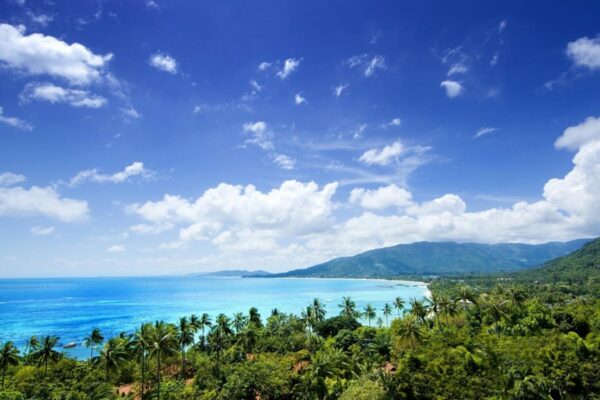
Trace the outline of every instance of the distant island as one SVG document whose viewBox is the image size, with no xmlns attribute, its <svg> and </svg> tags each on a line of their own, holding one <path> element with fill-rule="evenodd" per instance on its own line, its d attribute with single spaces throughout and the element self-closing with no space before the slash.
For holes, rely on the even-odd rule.
<svg viewBox="0 0 600 400">
<path fill-rule="evenodd" d="M 518 243 L 484 244 L 480 243 L 436 242 L 418 242 L 371 250 L 354 256 L 337 258 L 308 268 L 292 270 L 284 273 L 267 275 L 271 277 L 344 277 L 365 278 L 407 276 L 454 276 L 462 274 L 475 274 L 509 272 L 514 272 L 538 266 L 558 257 L 564 256 L 579 249 L 592 239 L 579 239 L 566 242 L 551 242 L 537 245 Z M 249 276 L 259 276 L 253 273 Z"/>
</svg>

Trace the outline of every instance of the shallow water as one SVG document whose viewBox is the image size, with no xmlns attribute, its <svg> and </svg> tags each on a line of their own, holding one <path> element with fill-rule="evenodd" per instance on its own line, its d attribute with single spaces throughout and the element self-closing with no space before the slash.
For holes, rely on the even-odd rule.
<svg viewBox="0 0 600 400">
<path fill-rule="evenodd" d="M 143 322 L 159 320 L 174 322 L 181 316 L 206 313 L 214 317 L 221 312 L 230 316 L 237 312 L 247 312 L 250 307 L 255 306 L 265 319 L 274 307 L 282 312 L 298 314 L 315 298 L 319 298 L 326 308 L 327 316 L 338 315 L 340 310 L 338 306 L 343 296 L 350 296 L 361 310 L 368 302 L 376 307 L 380 316 L 383 305 L 400 295 L 407 301 L 413 297 L 421 298 L 427 294 L 427 288 L 420 283 L 377 280 L 343 279 L 245 278 L 188 276 L 171 277 L 91 278 L 39 279 L 22 279 L 0 280 L 0 341 L 12 340 L 22 347 L 27 338 L 34 334 L 40 336 L 50 334 L 59 336 L 61 344 L 76 342 L 79 346 L 68 351 L 71 355 L 82 357 L 89 353 L 79 345 L 92 328 L 99 327 L 106 336 L 115 335 L 122 331 L 131 332 Z"/>
</svg>

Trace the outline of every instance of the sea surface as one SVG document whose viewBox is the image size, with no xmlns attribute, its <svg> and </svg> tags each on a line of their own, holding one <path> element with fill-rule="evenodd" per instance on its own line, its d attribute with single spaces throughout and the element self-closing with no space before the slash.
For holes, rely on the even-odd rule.
<svg viewBox="0 0 600 400">
<path fill-rule="evenodd" d="M 94 327 L 99 327 L 107 338 L 122 331 L 131 332 L 143 322 L 159 320 L 174 322 L 181 316 L 206 313 L 214 317 L 221 312 L 231 316 L 236 312 L 247 313 L 250 307 L 255 306 L 264 318 L 268 317 L 272 309 L 276 308 L 281 312 L 298 314 L 315 298 L 319 298 L 326 308 L 327 316 L 339 315 L 339 305 L 343 296 L 350 296 L 361 311 L 368 302 L 377 308 L 379 316 L 383 318 L 381 310 L 386 302 L 391 304 L 395 297 L 400 296 L 407 301 L 411 298 L 422 298 L 428 294 L 426 285 L 416 282 L 351 279 L 208 277 L 204 276 L 180 276 L 174 277 L 87 278 L 41 279 L 0 279 L 0 341 L 12 340 L 21 347 L 30 336 L 59 335 L 61 345 L 73 342 L 77 343 L 77 348 L 67 350 L 71 356 L 85 357 L 89 352 L 81 346 L 81 342 Z"/>
</svg>

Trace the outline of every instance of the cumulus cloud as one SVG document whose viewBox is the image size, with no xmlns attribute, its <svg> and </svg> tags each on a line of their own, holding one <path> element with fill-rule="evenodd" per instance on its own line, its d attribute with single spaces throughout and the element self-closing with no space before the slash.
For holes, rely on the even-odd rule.
<svg viewBox="0 0 600 400">
<path fill-rule="evenodd" d="M 52 226 L 44 227 L 46 226 L 33 226 L 30 231 L 32 235 L 39 236 L 45 236 L 50 235 L 54 232 L 55 228 Z"/>
<path fill-rule="evenodd" d="M 218 247 L 237 244 L 252 248 L 284 239 L 304 236 L 325 230 L 331 222 L 331 214 L 334 207 L 332 199 L 337 187 L 335 183 L 326 185 L 321 188 L 313 182 L 305 183 L 291 180 L 283 182 L 281 186 L 268 192 L 260 192 L 254 185 L 236 186 L 223 183 L 206 191 L 193 202 L 179 196 L 165 195 L 162 200 L 140 204 L 134 204 L 128 207 L 129 212 L 154 225 L 172 224 L 183 226 L 179 232 L 179 239 L 184 240 L 199 240 L 210 241 Z M 247 242 L 254 237 L 254 242 Z"/>
<path fill-rule="evenodd" d="M 350 85 L 346 84 L 341 84 L 336 86 L 335 86 L 333 90 L 333 94 L 334 96 L 339 98 L 348 87 Z"/>
<path fill-rule="evenodd" d="M 126 167 L 123 171 L 117 172 L 113 174 L 102 174 L 96 169 L 85 170 L 78 173 L 70 180 L 69 185 L 75 186 L 85 182 L 104 183 L 122 183 L 134 177 L 139 177 L 143 179 L 150 179 L 153 175 L 153 171 L 146 169 L 142 162 L 137 161 Z"/>
<path fill-rule="evenodd" d="M 381 210 L 393 207 L 401 208 L 413 205 L 412 199 L 412 195 L 409 191 L 394 184 L 390 184 L 373 190 L 369 190 L 362 188 L 355 188 L 350 192 L 349 203 L 360 205 L 362 208 L 370 210 Z"/>
<path fill-rule="evenodd" d="M 52 103 L 65 103 L 75 107 L 100 108 L 107 104 L 107 99 L 101 96 L 93 94 L 87 90 L 67 88 L 60 87 L 50 83 L 28 83 L 21 95 L 21 100 L 26 101 L 32 100 L 45 101 Z"/>
<path fill-rule="evenodd" d="M 4 108 L 0 107 L 0 123 L 2 123 L 18 129 L 30 131 L 33 129 L 33 126 L 29 123 L 16 117 L 11 117 L 4 115 L 3 109 Z"/>
<path fill-rule="evenodd" d="M 307 103 L 306 97 L 305 99 L 300 93 L 297 93 L 295 96 L 294 100 L 296 105 L 301 105 Z"/>
<path fill-rule="evenodd" d="M 458 96 L 462 94 L 464 90 L 463 86 L 459 82 L 450 80 L 446 80 L 441 82 L 440 86 L 445 89 L 446 93 L 449 98 L 453 98 Z"/>
<path fill-rule="evenodd" d="M 474 139 L 479 138 L 483 136 L 488 135 L 498 130 L 496 129 L 498 128 L 490 127 L 481 127 L 474 135 L 473 137 Z"/>
<path fill-rule="evenodd" d="M 159 70 L 172 74 L 176 74 L 178 71 L 178 64 L 176 60 L 172 57 L 167 54 L 159 52 L 152 54 L 149 61 L 150 65 Z"/>
<path fill-rule="evenodd" d="M 15 184 L 20 183 L 26 180 L 26 177 L 22 175 L 13 173 L 11 172 L 5 172 L 0 174 L 0 186 L 10 186 Z"/>
<path fill-rule="evenodd" d="M 376 148 L 370 149 L 364 152 L 358 160 L 368 165 L 376 165 L 385 166 L 391 164 L 395 160 L 403 153 L 404 149 L 403 143 L 399 140 L 389 145 L 387 145 L 380 149 Z"/>
<path fill-rule="evenodd" d="M 555 147 L 559 149 L 563 149 L 576 150 L 588 143 L 595 141 L 600 141 L 600 117 L 588 117 L 585 121 L 575 126 L 567 128 L 559 138 L 554 143 Z"/>
<path fill-rule="evenodd" d="M 360 55 L 354 56 L 347 60 L 346 64 L 351 68 L 357 68 L 363 71 L 364 76 L 368 78 L 374 76 L 377 70 L 384 70 L 387 68 L 385 58 L 380 55 L 373 55 L 364 54 Z"/>
<path fill-rule="evenodd" d="M 0 63 L 5 67 L 30 75 L 48 75 L 64 79 L 71 84 L 86 85 L 100 79 L 108 62 L 112 59 L 112 54 L 98 55 L 79 43 L 69 44 L 52 36 L 35 33 L 26 36 L 24 25 L 14 26 L 7 24 L 0 24 Z"/>
<path fill-rule="evenodd" d="M 287 58 L 284 62 L 283 66 L 281 70 L 277 72 L 277 76 L 281 79 L 285 79 L 300 66 L 301 59 Z"/>
<path fill-rule="evenodd" d="M 568 43 L 566 52 L 568 56 L 572 61 L 574 65 L 587 68 L 591 70 L 596 70 L 600 69 L 600 37 L 593 38 L 583 37 Z"/>
<path fill-rule="evenodd" d="M 0 216 L 28 216 L 39 215 L 67 222 L 72 222 L 82 220 L 88 216 L 89 210 L 86 201 L 64 198 L 53 188 L 32 186 L 28 189 L 21 187 L 0 187 Z"/>
</svg>

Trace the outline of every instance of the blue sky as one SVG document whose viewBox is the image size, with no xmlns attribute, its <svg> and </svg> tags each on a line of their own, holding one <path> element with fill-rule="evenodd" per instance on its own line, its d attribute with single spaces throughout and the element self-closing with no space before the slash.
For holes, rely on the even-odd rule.
<svg viewBox="0 0 600 400">
<path fill-rule="evenodd" d="M 422 240 L 536 243 L 600 235 L 600 29 L 597 23 L 600 6 L 591 2 L 546 2 L 542 5 L 519 2 L 374 2 L 340 1 L 315 2 L 81 1 L 64 2 L 7 0 L 0 7 L 0 276 L 71 276 L 171 274 L 231 268 L 259 268 L 279 272 L 378 247 Z"/>
</svg>

